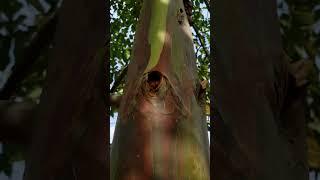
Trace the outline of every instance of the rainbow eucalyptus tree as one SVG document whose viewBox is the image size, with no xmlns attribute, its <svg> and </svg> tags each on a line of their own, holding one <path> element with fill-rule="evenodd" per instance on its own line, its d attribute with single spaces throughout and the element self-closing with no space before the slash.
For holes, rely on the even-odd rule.
<svg viewBox="0 0 320 180">
<path fill-rule="evenodd" d="M 209 153 L 206 121 L 203 115 L 198 97 L 198 81 L 195 61 L 196 62 L 193 46 L 192 35 L 182 0 L 145 0 L 141 10 L 135 38 L 131 61 L 129 65 L 125 93 L 122 99 L 111 152 L 111 179 L 137 179 L 141 180 L 148 179 L 209 179 Z"/>
</svg>

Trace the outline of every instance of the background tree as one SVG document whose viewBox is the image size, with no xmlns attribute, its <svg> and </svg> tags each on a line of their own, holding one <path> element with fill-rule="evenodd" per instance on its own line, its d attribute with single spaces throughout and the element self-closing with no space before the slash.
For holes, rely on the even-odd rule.
<svg viewBox="0 0 320 180">
<path fill-rule="evenodd" d="M 53 1 L 2 1 L 0 7 L 1 11 L 0 26 L 0 53 L 1 59 L 0 63 L 1 75 L 0 74 L 1 88 L 0 94 L 1 102 L 1 128 L 2 152 L 0 156 L 0 170 L 7 175 L 11 175 L 13 162 L 19 160 L 24 160 L 26 147 L 25 145 L 29 143 L 30 135 L 32 131 L 31 127 L 33 120 L 33 110 L 37 103 L 38 103 L 46 73 L 48 53 L 51 48 L 57 20 L 57 10 L 62 1 L 51 0 Z"/>
<path fill-rule="evenodd" d="M 308 169 L 305 142 L 306 138 L 305 103 L 305 78 L 313 71 L 309 64 L 313 64 L 310 60 L 293 62 L 282 50 L 279 28 L 275 18 L 276 10 L 275 2 L 258 3 L 250 0 L 245 2 L 241 1 L 219 1 L 214 3 L 216 32 L 214 36 L 217 49 L 217 59 L 214 71 L 214 84 L 216 115 L 214 131 L 213 162 L 222 162 L 218 165 L 213 164 L 215 178 L 222 179 L 307 179 Z M 310 20 L 307 25 L 301 12 L 298 17 L 293 16 L 289 23 L 297 21 L 304 22 L 304 34 L 308 34 L 306 27 L 311 31 Z M 309 157 L 309 166 L 317 167 L 316 164 L 311 165 L 310 161 L 314 162 L 317 158 L 313 152 Z M 289 35 L 283 33 L 284 44 L 286 45 Z M 291 31 L 282 26 L 281 31 L 286 32 Z M 234 14 L 222 10 L 227 8 Z M 302 28 L 296 25 L 289 28 Z M 295 36 L 300 36 L 302 32 L 298 32 Z M 310 148 L 309 152 L 314 151 L 319 151 Z M 291 2 L 293 7 L 297 2 Z M 290 45 L 297 46 L 292 41 Z M 281 6 L 287 2 L 280 2 Z M 313 58 L 312 53 L 308 58 Z M 294 10 L 302 8 L 298 6 Z M 304 41 L 308 38 L 304 37 Z"/>
<path fill-rule="evenodd" d="M 75 2 L 71 0 L 66 0 L 62 2 L 58 20 L 56 36 L 47 70 L 46 83 L 43 87 L 40 104 L 36 108 L 37 113 L 33 116 L 33 120 L 27 123 L 25 128 L 30 128 L 26 134 L 27 138 L 21 137 L 18 141 L 27 140 L 23 142 L 28 145 L 27 161 L 24 179 L 107 179 L 108 175 L 107 170 L 108 160 L 106 151 L 108 147 L 107 142 L 107 136 L 106 122 L 107 114 L 105 100 L 106 94 L 105 63 L 104 52 L 100 52 L 105 44 L 106 28 L 105 3 L 102 1 L 89 2 L 84 0 Z M 2 121 L 3 124 L 9 127 L 15 125 L 11 118 L 6 118 L 7 122 Z M 20 119 L 21 123 L 25 124 L 25 120 Z M 47 37 L 48 34 L 45 34 L 42 38 Z M 75 10 L 70 10 L 75 6 Z M 35 52 L 39 52 L 36 48 Z"/>
<path fill-rule="evenodd" d="M 319 102 L 320 82 L 319 84 L 320 76 L 319 72 L 320 66 L 320 59 L 319 52 L 320 54 L 319 43 L 320 38 L 319 13 L 319 2 L 310 0 L 306 1 L 294 0 L 287 0 L 289 1 L 278 2 L 278 14 L 280 18 L 280 22 L 283 45 L 286 53 L 291 57 L 292 61 L 296 61 L 300 59 L 307 59 L 312 62 L 313 68 L 308 78 L 309 82 L 309 85 L 306 92 L 307 93 L 305 102 L 307 107 L 306 110 L 307 129 L 308 163 L 311 169 L 320 169 L 320 138 Z"/>
</svg>

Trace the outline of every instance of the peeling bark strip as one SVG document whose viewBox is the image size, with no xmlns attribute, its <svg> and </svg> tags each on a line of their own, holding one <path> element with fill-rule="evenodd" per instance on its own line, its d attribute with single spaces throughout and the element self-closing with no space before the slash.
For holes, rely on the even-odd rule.
<svg viewBox="0 0 320 180">
<path fill-rule="evenodd" d="M 120 106 L 120 110 L 111 151 L 111 179 L 137 179 L 141 180 L 150 179 L 190 179 L 205 180 L 209 179 L 209 153 L 206 122 L 201 109 L 197 100 L 196 87 L 199 82 L 196 72 L 196 68 L 192 37 L 182 0 L 145 0 L 141 12 L 133 49 L 132 59 L 128 69 L 128 77 L 124 95 Z"/>
</svg>

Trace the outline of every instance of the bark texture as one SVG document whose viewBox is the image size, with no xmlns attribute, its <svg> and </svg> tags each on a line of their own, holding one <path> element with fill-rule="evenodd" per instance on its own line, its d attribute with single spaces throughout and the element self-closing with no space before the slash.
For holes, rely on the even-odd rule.
<svg viewBox="0 0 320 180">
<path fill-rule="evenodd" d="M 236 0 L 226 0 L 214 2 L 214 22 L 215 31 L 213 35 L 216 48 L 216 59 L 213 73 L 214 95 L 214 104 L 216 111 L 213 132 L 213 179 L 226 180 L 281 180 L 285 179 L 296 180 L 308 179 L 308 171 L 306 162 L 305 139 L 305 123 L 303 99 L 304 95 L 303 91 L 292 94 L 295 87 L 290 85 L 291 77 L 289 70 L 289 65 L 282 52 L 280 33 L 276 11 L 276 1 Z"/>
<path fill-rule="evenodd" d="M 111 153 L 111 180 L 132 179 L 137 179 L 141 180 L 152 179 L 195 179 L 204 180 L 209 179 L 209 153 L 206 123 L 197 99 L 197 87 L 198 83 L 192 37 L 185 9 L 182 0 L 145 0 L 140 14 L 131 61 L 128 68 L 128 73 L 125 91 L 120 107 L 119 118 L 117 122 Z"/>
<path fill-rule="evenodd" d="M 75 0 L 64 0 L 60 12 L 52 58 L 49 62 L 47 80 L 41 97 L 41 101 L 39 106 L 36 124 L 29 155 L 26 165 L 25 175 L 24 180 L 49 180 L 74 179 L 78 180 L 85 179 L 103 180 L 108 179 L 108 152 L 107 113 L 102 89 L 106 81 L 104 78 L 104 67 L 103 60 L 98 58 L 97 50 L 103 47 L 105 42 L 106 29 L 105 8 L 105 1 Z"/>
<path fill-rule="evenodd" d="M 0 100 L 0 139 L 2 142 L 17 143 L 25 145 L 29 145 L 30 143 L 31 135 L 33 128 L 34 121 L 35 107 L 37 107 L 35 103 L 31 101 L 19 102 L 14 102 L 7 100 Z"/>
</svg>

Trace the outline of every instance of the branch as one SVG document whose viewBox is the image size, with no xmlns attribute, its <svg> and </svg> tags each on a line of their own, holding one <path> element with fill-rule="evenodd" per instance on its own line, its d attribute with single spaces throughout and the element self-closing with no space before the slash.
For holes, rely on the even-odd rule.
<svg viewBox="0 0 320 180">
<path fill-rule="evenodd" d="M 126 75 L 128 68 L 128 66 L 126 66 L 121 72 L 117 79 L 115 81 L 113 86 L 110 91 L 110 95 L 111 94 L 115 93 L 116 90 L 123 80 Z"/>
<path fill-rule="evenodd" d="M 192 1 L 188 0 L 183 0 L 184 5 L 186 12 L 189 24 L 191 25 L 189 26 L 192 26 L 200 42 L 200 43 L 204 50 L 207 58 L 208 56 L 209 58 L 209 53 L 205 46 L 205 42 L 204 41 L 201 37 L 201 35 L 199 31 L 193 22 L 192 17 L 192 12 L 193 6 Z M 206 0 L 205 1 L 206 5 L 207 5 L 209 11 L 209 2 Z"/>
<path fill-rule="evenodd" d="M 297 87 L 301 87 L 309 84 L 309 78 L 311 74 L 313 69 L 313 65 L 312 61 L 308 60 L 299 60 L 299 61 L 291 63 L 290 64 L 289 69 L 290 73 L 294 76 L 295 80 L 295 83 Z"/>
<path fill-rule="evenodd" d="M 34 116 L 38 107 L 36 103 L 32 101 L 15 102 L 8 100 L 0 100 L 0 141 L 5 142 L 16 142 L 16 143 L 28 145 L 30 142 L 35 122 Z M 110 95 L 110 103 L 112 107 L 118 108 L 121 102 L 122 96 L 118 95 Z"/>
<path fill-rule="evenodd" d="M 208 11 L 210 11 L 210 7 L 209 0 L 204 0 L 205 3 L 207 7 Z"/>
<path fill-rule="evenodd" d="M 283 53 L 286 63 L 289 63 L 289 71 L 290 75 L 294 78 L 294 83 L 296 88 L 303 87 L 309 85 L 310 81 L 310 75 L 311 77 L 313 70 L 314 72 L 314 61 L 310 60 L 304 60 L 292 61 L 291 59 L 285 51 L 283 51 Z"/>
<path fill-rule="evenodd" d="M 204 49 L 206 57 L 205 55 L 205 59 L 206 58 L 210 57 L 208 50 L 206 49 L 204 41 L 201 37 L 202 37 L 196 26 L 193 24 L 192 25 L 192 26 L 194 30 L 195 31 L 198 38 L 203 49 Z"/>
<path fill-rule="evenodd" d="M 31 41 L 29 45 L 24 52 L 22 56 L 18 57 L 23 59 L 13 67 L 12 74 L 9 78 L 7 82 L 1 90 L 0 93 L 0 99 L 9 99 L 13 94 L 16 89 L 23 79 L 27 76 L 33 65 L 41 54 L 41 53 L 45 48 L 49 46 L 53 39 L 53 35 L 55 31 L 55 27 L 57 22 L 57 12 L 55 12 L 51 15 L 50 15 L 44 24 L 36 34 L 36 35 Z"/>
</svg>

